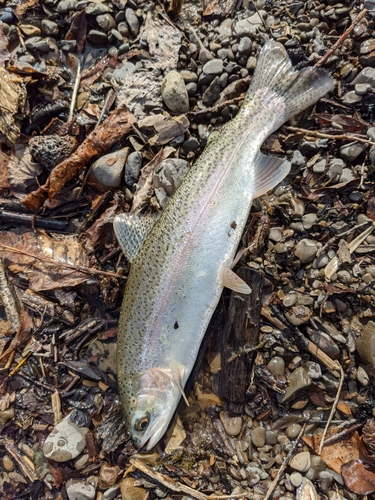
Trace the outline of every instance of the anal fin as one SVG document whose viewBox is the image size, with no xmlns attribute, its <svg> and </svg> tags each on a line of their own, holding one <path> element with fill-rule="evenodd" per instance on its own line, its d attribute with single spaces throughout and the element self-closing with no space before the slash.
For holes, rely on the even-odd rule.
<svg viewBox="0 0 375 500">
<path fill-rule="evenodd" d="M 113 225 L 116 236 L 118 241 L 125 256 L 130 263 L 133 261 L 142 245 L 162 213 L 156 213 L 149 215 L 131 214 L 125 213 L 116 216 Z"/>
<path fill-rule="evenodd" d="M 246 282 L 230 269 L 227 267 L 223 267 L 222 272 L 222 285 L 227 288 L 239 293 L 247 294 L 251 293 L 251 288 L 245 283 Z"/>
<path fill-rule="evenodd" d="M 255 198 L 264 194 L 268 191 L 272 189 L 284 179 L 290 170 L 291 164 L 286 160 L 271 156 L 266 156 L 259 152 L 255 159 L 254 172 L 255 170 L 254 181 L 254 198 Z"/>
</svg>

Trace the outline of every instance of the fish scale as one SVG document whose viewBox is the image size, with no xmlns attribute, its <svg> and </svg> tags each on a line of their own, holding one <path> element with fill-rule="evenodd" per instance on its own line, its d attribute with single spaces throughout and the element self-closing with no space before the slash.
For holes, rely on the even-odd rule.
<svg viewBox="0 0 375 500">
<path fill-rule="evenodd" d="M 124 295 L 120 318 L 117 348 L 117 370 L 119 389 L 127 425 L 135 445 L 149 449 L 159 441 L 171 420 L 197 356 L 201 341 L 225 285 L 239 292 L 249 293 L 249 287 L 230 270 L 254 198 L 274 187 L 287 175 L 291 164 L 277 158 L 264 156 L 259 151 L 264 140 L 290 117 L 312 104 L 332 88 L 332 79 L 319 69 L 294 71 L 283 47 L 272 40 L 262 49 L 252 83 L 239 113 L 205 149 L 185 177 L 161 215 L 153 217 L 123 214 L 116 217 L 113 227 L 125 255 L 132 261 Z"/>
</svg>

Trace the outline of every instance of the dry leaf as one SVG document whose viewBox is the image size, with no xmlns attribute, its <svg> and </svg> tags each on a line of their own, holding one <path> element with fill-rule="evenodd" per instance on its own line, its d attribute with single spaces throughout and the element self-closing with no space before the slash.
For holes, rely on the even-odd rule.
<svg viewBox="0 0 375 500">
<path fill-rule="evenodd" d="M 337 125 L 339 125 L 342 130 L 349 132 L 358 133 L 369 126 L 366 122 L 350 116 L 342 115 L 336 115 L 321 113 L 323 114 L 316 114 L 315 116 L 318 120 L 319 124 L 323 127 L 331 127 Z"/>
<path fill-rule="evenodd" d="M 153 128 L 157 133 L 152 137 L 148 141 L 151 146 L 158 145 L 163 145 L 169 142 L 177 136 L 185 133 L 190 125 L 189 121 L 184 114 L 170 119 L 163 115 L 159 114 L 160 115 L 152 115 L 143 119 L 137 123 L 140 128 Z"/>
<path fill-rule="evenodd" d="M 186 433 L 183 426 L 182 422 L 179 416 L 177 415 L 172 426 L 170 426 L 166 435 L 166 439 L 165 452 L 168 454 L 179 448 L 182 443 L 186 437 Z"/>
<path fill-rule="evenodd" d="M 134 195 L 131 211 L 131 213 L 137 213 L 141 211 L 143 207 L 148 201 L 151 197 L 153 192 L 153 178 L 154 172 L 157 167 L 161 162 L 163 158 L 163 149 L 161 149 L 154 158 L 153 160 L 143 167 L 141 171 L 141 175 L 136 187 L 136 191 Z"/>
<path fill-rule="evenodd" d="M 375 464 L 370 464 L 361 460 L 352 460 L 342 466 L 341 471 L 342 476 L 347 487 L 349 489 L 353 492 L 359 495 L 369 495 L 375 491 Z"/>
<path fill-rule="evenodd" d="M 311 481 L 305 478 L 304 477 L 301 485 L 297 490 L 297 494 L 296 496 L 297 500 L 317 500 L 318 496 L 315 488 Z"/>
<path fill-rule="evenodd" d="M 27 98 L 27 91 L 22 79 L 14 74 L 9 73 L 8 71 L 1 67 L 0 68 L 0 132 L 6 136 L 10 142 L 14 143 L 20 135 L 20 125 L 21 121 L 29 112 L 29 108 Z"/>
<path fill-rule="evenodd" d="M 7 47 L 9 42 L 7 36 L 5 35 L 4 30 L 3 24 L 0 20 L 0 66 L 4 67 L 5 66 L 5 62 L 9 60 L 10 56 L 9 52 Z"/>
</svg>

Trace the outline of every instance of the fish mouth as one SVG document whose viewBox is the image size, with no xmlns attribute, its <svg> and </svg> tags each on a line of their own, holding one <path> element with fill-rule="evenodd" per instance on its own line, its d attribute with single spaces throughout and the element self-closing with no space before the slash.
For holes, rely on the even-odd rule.
<svg viewBox="0 0 375 500">
<path fill-rule="evenodd" d="M 133 443 L 135 447 L 139 449 L 143 449 L 146 451 L 150 451 L 159 441 L 162 437 L 165 432 L 167 426 L 158 424 L 156 421 L 146 432 L 144 436 L 140 438 L 133 439 Z"/>
</svg>

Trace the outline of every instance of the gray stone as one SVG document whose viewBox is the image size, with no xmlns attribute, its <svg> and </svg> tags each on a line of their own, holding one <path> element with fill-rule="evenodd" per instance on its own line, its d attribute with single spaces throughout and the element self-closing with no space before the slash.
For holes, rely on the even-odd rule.
<svg viewBox="0 0 375 500">
<path fill-rule="evenodd" d="M 91 29 L 93 30 L 90 30 L 87 36 L 87 40 L 94 45 L 101 45 L 106 43 L 107 41 L 107 35 L 97 30 Z"/>
<path fill-rule="evenodd" d="M 370 38 L 361 43 L 360 48 L 359 50 L 360 54 L 366 54 L 371 52 L 375 50 L 375 40 L 374 38 Z"/>
<path fill-rule="evenodd" d="M 319 477 L 319 473 L 324 470 L 325 470 L 326 466 L 324 460 L 323 462 L 322 458 L 316 455 L 312 455 L 314 456 L 311 456 L 311 466 L 310 468 L 305 475 L 306 478 L 312 481 L 318 479 Z"/>
<path fill-rule="evenodd" d="M 30 139 L 29 144 L 30 152 L 34 160 L 39 163 L 44 167 L 50 170 L 59 163 L 67 158 L 78 146 L 78 142 L 73 137 L 66 135 L 67 136 L 51 135 L 36 135 Z"/>
<path fill-rule="evenodd" d="M 297 300 L 297 296 L 296 293 L 290 293 L 286 295 L 283 300 L 283 306 L 286 307 L 292 307 L 296 304 Z"/>
<path fill-rule="evenodd" d="M 225 60 L 227 58 L 228 54 L 228 49 L 224 48 L 220 48 L 222 49 L 219 49 L 216 55 L 217 55 L 217 57 L 223 60 Z"/>
<path fill-rule="evenodd" d="M 275 375 L 284 375 L 285 367 L 285 363 L 284 359 L 278 356 L 273 356 L 270 360 L 267 365 L 267 368 Z"/>
<path fill-rule="evenodd" d="M 366 134 L 372 142 L 375 142 L 375 127 L 369 127 L 367 130 Z"/>
<path fill-rule="evenodd" d="M 126 159 L 129 153 L 129 148 L 123 148 L 123 149 L 110 153 L 101 157 L 92 164 L 91 169 L 92 175 L 104 186 L 110 188 L 118 188 L 121 184 L 122 175 Z"/>
<path fill-rule="evenodd" d="M 314 173 L 318 174 L 322 174 L 325 171 L 327 162 L 326 161 L 325 159 L 322 159 L 320 160 L 314 164 L 312 169 Z"/>
<path fill-rule="evenodd" d="M 192 82 L 187 84 L 186 85 L 186 90 L 189 96 L 193 96 L 197 93 L 198 87 L 196 83 Z"/>
<path fill-rule="evenodd" d="M 331 162 L 328 169 L 328 175 L 332 182 L 338 182 L 342 174 L 345 164 L 343 160 L 339 158 L 334 158 Z"/>
<path fill-rule="evenodd" d="M 306 371 L 309 376 L 313 379 L 319 379 L 322 375 L 321 368 L 319 364 L 315 362 L 311 361 L 307 361 L 307 362 L 302 364 L 302 366 Z"/>
<path fill-rule="evenodd" d="M 64 462 L 76 458 L 84 449 L 86 445 L 86 433 L 90 430 L 86 427 L 78 427 L 75 423 L 71 421 L 69 413 L 61 422 L 57 424 L 46 439 L 43 446 L 43 453 L 48 458 L 60 462 Z"/>
<path fill-rule="evenodd" d="M 365 387 L 366 386 L 369 384 L 370 379 L 368 374 L 365 369 L 361 366 L 359 366 L 357 370 L 357 379 L 360 384 Z"/>
<path fill-rule="evenodd" d="M 46 36 L 54 36 L 58 35 L 59 32 L 59 28 L 58 24 L 52 21 L 45 19 L 41 21 L 41 26 L 43 35 Z"/>
<path fill-rule="evenodd" d="M 139 22 L 137 17 L 134 12 L 132 8 L 126 8 L 125 13 L 125 17 L 132 35 L 135 37 L 138 35 L 140 26 L 139 27 Z"/>
<path fill-rule="evenodd" d="M 351 142 L 353 143 L 349 143 L 342 145 L 339 149 L 339 153 L 341 157 L 351 162 L 355 160 L 362 153 L 366 150 L 367 146 L 367 145 L 362 143 L 356 142 Z"/>
<path fill-rule="evenodd" d="M 59 13 L 66 13 L 70 11 L 75 10 L 78 0 L 63 0 L 59 2 L 56 8 L 56 11 Z"/>
<path fill-rule="evenodd" d="M 186 70 L 182 70 L 181 72 L 180 70 L 180 75 L 181 75 L 185 83 L 185 84 L 192 83 L 192 82 L 196 83 L 198 80 L 197 74 L 191 71 Z"/>
<path fill-rule="evenodd" d="M 186 113 L 189 109 L 189 100 L 187 91 L 185 85 L 184 81 L 180 73 L 176 71 L 172 71 L 167 74 L 162 83 L 161 88 L 162 98 L 168 109 L 175 113 Z"/>
<path fill-rule="evenodd" d="M 348 182 L 354 179 L 355 177 L 353 174 L 352 170 L 349 168 L 344 168 L 339 181 L 340 183 L 347 182 Z"/>
<path fill-rule="evenodd" d="M 367 83 L 360 83 L 355 85 L 355 91 L 358 96 L 366 95 L 371 88 L 371 85 Z"/>
<path fill-rule="evenodd" d="M 238 52 L 242 55 L 250 55 L 252 47 L 252 42 L 250 38 L 246 36 L 245 36 L 241 38 L 238 44 Z"/>
<path fill-rule="evenodd" d="M 229 436 L 236 436 L 241 433 L 243 422 L 242 417 L 237 416 L 235 417 L 230 417 L 226 411 L 222 411 L 220 414 L 220 419 L 223 425 L 226 432 Z"/>
<path fill-rule="evenodd" d="M 238 37 L 249 35 L 254 35 L 258 32 L 259 27 L 263 25 L 262 19 L 258 12 L 245 19 L 239 21 L 235 24 L 234 28 L 234 32 Z"/>
<path fill-rule="evenodd" d="M 355 85 L 361 83 L 368 83 L 373 87 L 375 87 L 375 68 L 371 67 L 365 67 L 355 78 L 351 83 L 351 84 Z"/>
<path fill-rule="evenodd" d="M 313 154 L 326 150 L 328 147 L 328 139 L 318 139 L 314 141 L 310 141 L 304 140 L 302 141 L 300 146 L 300 150 L 302 154 L 308 153 Z"/>
<path fill-rule="evenodd" d="M 276 431 L 268 430 L 266 432 L 266 444 L 270 446 L 273 446 L 277 444 L 278 442 L 278 434 Z"/>
<path fill-rule="evenodd" d="M 296 439 L 300 432 L 302 428 L 301 425 L 297 424 L 292 424 L 286 428 L 285 432 L 287 437 L 291 440 Z"/>
<path fill-rule="evenodd" d="M 293 153 L 293 155 L 290 161 L 291 161 L 292 166 L 300 166 L 304 165 L 306 161 L 304 156 L 303 156 L 299 150 L 295 150 Z"/>
<path fill-rule="evenodd" d="M 333 482 L 333 477 L 331 473 L 331 472 L 323 470 L 319 474 L 320 488 L 321 488 L 323 492 L 328 492 L 328 491 L 331 486 Z"/>
<path fill-rule="evenodd" d="M 142 153 L 138 152 L 133 152 L 129 154 L 129 155 L 126 161 L 125 168 L 125 183 L 129 186 L 131 186 L 138 181 L 142 164 Z"/>
<path fill-rule="evenodd" d="M 302 222 L 305 230 L 310 230 L 317 220 L 317 215 L 314 213 L 310 213 L 303 216 L 302 217 Z"/>
<path fill-rule="evenodd" d="M 162 161 L 155 171 L 153 179 L 155 190 L 155 194 L 161 207 L 164 208 L 175 191 L 188 171 L 189 169 L 189 164 L 186 160 L 171 158 Z"/>
<path fill-rule="evenodd" d="M 107 5 L 103 3 L 96 2 L 88 3 L 88 4 L 86 8 L 86 13 L 87 15 L 98 16 L 98 15 L 107 13 L 112 11 L 112 9 Z"/>
<path fill-rule="evenodd" d="M 182 151 L 183 154 L 186 155 L 190 152 L 195 151 L 199 146 L 200 145 L 198 141 L 195 137 L 190 137 L 190 138 L 183 142 L 181 147 Z"/>
<path fill-rule="evenodd" d="M 212 59 L 204 64 L 203 69 L 204 74 L 209 75 L 220 75 L 223 71 L 223 61 L 220 59 Z"/>
<path fill-rule="evenodd" d="M 282 403 L 284 403 L 290 399 L 300 391 L 310 386 L 312 382 L 311 378 L 308 375 L 305 369 L 301 367 L 299 367 L 291 373 L 288 378 L 288 386 L 284 395 L 281 400 Z"/>
<path fill-rule="evenodd" d="M 289 309 L 286 313 L 286 317 L 288 320 L 288 322 L 294 326 L 299 326 L 306 323 L 310 320 L 312 313 L 310 309 L 306 306 L 302 305 L 296 305 Z"/>
<path fill-rule="evenodd" d="M 207 106 L 211 106 L 216 102 L 220 95 L 220 81 L 218 76 L 216 76 L 210 84 L 203 94 L 202 99 L 203 104 Z"/>
<path fill-rule="evenodd" d="M 291 468 L 300 472 L 306 472 L 310 467 L 311 463 L 310 452 L 306 451 L 305 452 L 301 452 L 297 454 L 292 458 L 290 462 L 290 466 Z"/>
<path fill-rule="evenodd" d="M 316 241 L 305 238 L 300 240 L 297 244 L 294 251 L 295 256 L 299 258 L 303 264 L 313 260 L 318 250 L 318 246 Z"/>
<path fill-rule="evenodd" d="M 299 472 L 292 472 L 294 473 L 290 474 L 290 481 L 293 486 L 298 487 L 301 485 L 303 477 Z"/>
<path fill-rule="evenodd" d="M 41 36 L 34 36 L 36 37 L 27 38 L 29 39 L 25 40 L 25 46 L 27 50 L 29 50 L 33 51 L 35 47 L 35 44 L 43 40 Z"/>
<path fill-rule="evenodd" d="M 66 489 L 67 495 L 69 500 L 94 500 L 96 495 L 95 487 L 91 484 L 82 480 L 73 479 L 69 479 L 66 483 Z"/>
<path fill-rule="evenodd" d="M 214 59 L 214 57 L 210 52 L 209 50 L 203 47 L 200 50 L 198 58 L 200 63 L 203 64 L 207 63 L 209 61 Z"/>
<path fill-rule="evenodd" d="M 116 27 L 116 22 L 112 15 L 108 13 L 104 13 L 97 16 L 96 17 L 96 21 L 99 26 L 104 30 L 107 31 Z"/>
<path fill-rule="evenodd" d="M 272 227 L 269 232 L 269 238 L 271 241 L 278 242 L 282 239 L 282 228 L 278 227 Z"/>
<path fill-rule="evenodd" d="M 361 102 L 362 98 L 361 94 L 360 96 L 356 91 L 350 91 L 346 93 L 342 99 L 342 103 L 345 105 L 353 105 L 358 103 Z"/>
<path fill-rule="evenodd" d="M 251 431 L 251 440 L 254 446 L 258 448 L 262 448 L 265 444 L 266 436 L 266 429 L 260 426 L 255 428 Z"/>
</svg>

